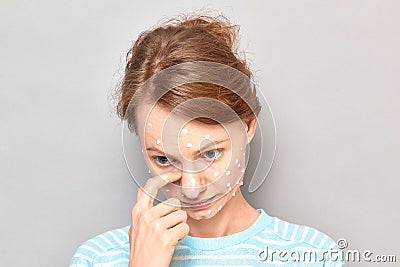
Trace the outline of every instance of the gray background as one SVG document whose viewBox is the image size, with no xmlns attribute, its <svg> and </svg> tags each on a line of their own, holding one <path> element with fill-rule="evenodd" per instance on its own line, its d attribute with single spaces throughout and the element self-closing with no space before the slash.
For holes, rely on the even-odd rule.
<svg viewBox="0 0 400 267">
<path fill-rule="evenodd" d="M 277 124 L 277 154 L 268 179 L 258 191 L 247 196 L 253 206 L 288 221 L 312 226 L 335 238 L 346 238 L 351 249 L 370 249 L 376 254 L 396 254 L 399 260 L 399 187 L 400 111 L 399 98 L 400 48 L 399 1 L 235 1 L 82 1 L 0 1 L 0 115 L 1 121 L 0 142 L 0 239 L 0 266 L 66 266 L 78 245 L 101 232 L 128 225 L 136 193 L 136 185 L 132 182 L 124 162 L 121 146 L 121 127 L 108 98 L 122 74 L 125 53 L 139 33 L 156 23 L 160 18 L 203 7 L 221 12 L 241 27 L 241 47 L 246 53 L 259 85 L 270 103 Z M 383 266 L 379 264 L 349 264 L 349 266 Z"/>
</svg>

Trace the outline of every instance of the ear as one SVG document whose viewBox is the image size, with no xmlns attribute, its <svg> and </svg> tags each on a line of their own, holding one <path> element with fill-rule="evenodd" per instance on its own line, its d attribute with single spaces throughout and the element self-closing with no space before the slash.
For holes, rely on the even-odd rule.
<svg viewBox="0 0 400 267">
<path fill-rule="evenodd" d="M 247 144 L 249 144 L 253 138 L 255 134 L 257 126 L 257 118 L 256 116 L 252 116 L 250 119 L 244 120 L 243 119 L 243 123 L 247 133 Z"/>
</svg>

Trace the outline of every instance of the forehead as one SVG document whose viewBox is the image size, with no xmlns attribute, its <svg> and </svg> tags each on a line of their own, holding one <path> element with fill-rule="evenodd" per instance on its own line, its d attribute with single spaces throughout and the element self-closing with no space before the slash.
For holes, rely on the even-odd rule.
<svg viewBox="0 0 400 267">
<path fill-rule="evenodd" d="M 157 105 L 156 105 L 150 110 L 148 106 L 147 109 L 139 109 L 139 119 L 138 121 L 141 135 L 144 135 L 146 142 L 166 135 L 173 135 L 177 137 L 183 138 L 187 136 L 191 138 L 203 138 L 208 135 L 214 139 L 223 138 L 227 138 L 228 134 L 225 128 L 220 124 L 208 124 L 197 121 L 184 116 L 179 116 Z"/>
</svg>

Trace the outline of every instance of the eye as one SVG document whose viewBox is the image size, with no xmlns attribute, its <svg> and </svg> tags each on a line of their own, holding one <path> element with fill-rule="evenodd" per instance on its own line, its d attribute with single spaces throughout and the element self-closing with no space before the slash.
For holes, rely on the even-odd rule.
<svg viewBox="0 0 400 267">
<path fill-rule="evenodd" d="M 154 157 L 157 164 L 161 166 L 167 166 L 169 165 L 168 161 L 169 162 L 168 158 L 165 156 L 156 156 Z"/>
<path fill-rule="evenodd" d="M 213 160 L 219 158 L 221 154 L 221 151 L 217 149 L 213 149 L 213 150 L 206 151 L 206 152 L 202 154 L 208 159 L 209 159 Z"/>
</svg>

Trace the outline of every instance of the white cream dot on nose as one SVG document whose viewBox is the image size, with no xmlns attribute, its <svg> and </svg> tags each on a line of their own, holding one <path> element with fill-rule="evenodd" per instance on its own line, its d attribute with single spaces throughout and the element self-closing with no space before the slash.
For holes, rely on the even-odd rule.
<svg viewBox="0 0 400 267">
<path fill-rule="evenodd" d="M 189 131 L 185 128 L 183 128 L 182 131 L 183 134 L 187 134 L 188 132 Z"/>
<path fill-rule="evenodd" d="M 207 139 L 209 139 L 209 134 L 206 134 L 205 137 Z"/>
<path fill-rule="evenodd" d="M 229 176 L 231 174 L 231 170 L 229 170 L 226 172 L 226 176 Z"/>
<path fill-rule="evenodd" d="M 197 181 L 193 178 L 190 179 L 191 184 L 193 184 L 193 186 L 196 182 Z"/>
<path fill-rule="evenodd" d="M 218 172 L 214 172 L 214 176 L 216 177 L 220 174 Z"/>
<path fill-rule="evenodd" d="M 211 214 L 212 212 L 211 208 L 209 211 L 208 209 L 208 214 Z"/>
<path fill-rule="evenodd" d="M 191 143 L 187 143 L 186 146 L 187 148 L 192 147 L 192 144 Z"/>
<path fill-rule="evenodd" d="M 242 169 L 241 172 L 244 173 L 245 171 L 245 169 Z"/>
<path fill-rule="evenodd" d="M 236 192 L 234 192 L 233 191 L 232 196 L 235 196 Z"/>
<path fill-rule="evenodd" d="M 237 167 L 239 168 L 240 167 L 240 163 L 238 163 Z"/>
<path fill-rule="evenodd" d="M 160 139 L 157 139 L 156 144 L 160 144 L 161 143 Z"/>
<path fill-rule="evenodd" d="M 239 162 L 238 158 L 237 160 L 236 158 L 235 163 L 238 164 Z"/>
<path fill-rule="evenodd" d="M 148 122 L 148 126 L 151 127 L 153 126 L 151 122 Z"/>
<path fill-rule="evenodd" d="M 219 211 L 222 209 L 222 205 L 221 204 L 218 208 L 218 212 Z"/>
</svg>

